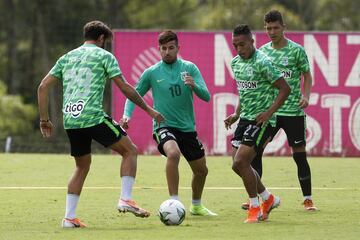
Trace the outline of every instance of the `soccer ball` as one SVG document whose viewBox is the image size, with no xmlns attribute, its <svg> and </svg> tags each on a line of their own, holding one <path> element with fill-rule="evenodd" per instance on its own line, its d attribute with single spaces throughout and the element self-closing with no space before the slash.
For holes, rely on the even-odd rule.
<svg viewBox="0 0 360 240">
<path fill-rule="evenodd" d="M 185 218 L 185 208 L 183 204 L 180 201 L 172 199 L 171 199 L 164 201 L 160 206 L 158 213 L 160 220 L 166 225 L 180 225 L 183 221 Z"/>
</svg>

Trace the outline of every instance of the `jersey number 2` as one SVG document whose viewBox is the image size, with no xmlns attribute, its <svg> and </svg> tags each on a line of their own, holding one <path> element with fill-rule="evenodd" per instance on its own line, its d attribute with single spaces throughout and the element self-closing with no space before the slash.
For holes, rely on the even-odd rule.
<svg viewBox="0 0 360 240">
<path fill-rule="evenodd" d="M 73 96 L 75 93 L 79 97 L 85 97 L 89 95 L 91 90 L 91 88 L 92 72 L 90 68 L 84 67 L 85 68 L 75 69 L 71 69 L 65 72 L 64 77 L 66 79 L 70 79 L 72 80 L 70 84 L 67 87 L 65 95 L 68 99 L 69 96 Z"/>
</svg>

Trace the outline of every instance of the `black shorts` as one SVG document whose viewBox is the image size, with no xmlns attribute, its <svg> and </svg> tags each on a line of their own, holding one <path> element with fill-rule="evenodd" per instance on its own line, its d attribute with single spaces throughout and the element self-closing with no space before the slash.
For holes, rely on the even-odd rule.
<svg viewBox="0 0 360 240">
<path fill-rule="evenodd" d="M 306 116 L 281 116 L 277 115 L 276 117 L 277 121 L 275 133 L 281 128 L 284 130 L 287 136 L 289 146 L 292 147 L 306 146 Z"/>
<path fill-rule="evenodd" d="M 158 143 L 158 150 L 162 155 L 166 156 L 165 151 L 164 153 L 163 147 L 164 143 L 170 140 L 176 141 L 178 145 L 181 152 L 187 161 L 191 161 L 199 159 L 206 155 L 202 144 L 199 140 L 196 132 L 183 132 L 173 128 L 165 127 L 167 128 L 161 128 L 156 130 L 156 131 L 153 135 L 154 140 Z"/>
<path fill-rule="evenodd" d="M 85 155 L 91 153 L 91 143 L 93 139 L 101 144 L 105 147 L 108 147 L 120 140 L 122 136 L 126 136 L 127 134 L 125 130 L 121 128 L 118 124 L 109 117 L 105 117 L 105 120 L 101 123 L 92 127 L 76 129 L 66 129 L 66 132 L 70 141 L 71 149 L 71 156 L 77 157 Z"/>
<path fill-rule="evenodd" d="M 269 141 L 271 141 L 274 135 L 275 128 L 268 123 L 264 124 L 260 127 L 256 125 L 256 121 L 252 121 L 244 119 L 240 119 L 240 120 L 234 134 L 234 137 L 232 138 L 231 143 L 234 148 L 238 148 L 241 144 L 249 146 L 255 146 L 256 151 L 263 149 Z"/>
</svg>

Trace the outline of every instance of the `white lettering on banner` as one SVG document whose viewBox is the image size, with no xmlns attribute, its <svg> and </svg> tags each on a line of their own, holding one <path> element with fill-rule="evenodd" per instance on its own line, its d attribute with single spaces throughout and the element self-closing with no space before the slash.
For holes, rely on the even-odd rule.
<svg viewBox="0 0 360 240">
<path fill-rule="evenodd" d="M 355 147 L 360 151 L 360 98 L 358 98 L 354 104 L 350 112 L 348 126 L 351 140 Z"/>
<path fill-rule="evenodd" d="M 215 83 L 214 81 L 215 86 L 225 86 L 225 75 L 226 71 L 225 70 L 227 69 L 231 76 L 231 78 L 234 78 L 233 72 L 232 72 L 230 63 L 234 56 L 228 44 L 224 35 L 222 34 L 215 34 L 214 39 L 214 55 L 215 53 L 214 60 L 214 75 Z"/>
<path fill-rule="evenodd" d="M 329 120 L 330 122 L 330 137 L 329 135 L 330 144 L 329 149 L 330 153 L 342 153 L 342 119 L 341 108 L 350 108 L 350 96 L 343 94 L 326 94 L 321 97 L 321 107 L 329 108 L 330 114 Z"/>
<path fill-rule="evenodd" d="M 320 140 L 322 136 L 322 129 L 318 121 L 310 116 L 308 115 L 307 114 L 306 121 L 307 134 L 306 139 L 306 150 L 310 150 L 316 146 Z M 309 105 L 317 105 L 319 101 L 319 94 L 317 93 L 310 93 Z"/>
<path fill-rule="evenodd" d="M 310 34 L 304 34 L 304 48 L 307 53 L 310 65 L 312 76 L 314 76 L 313 81 L 313 85 L 315 85 L 316 77 L 314 74 L 314 66 L 313 66 L 315 62 L 324 76 L 329 86 L 339 86 L 339 72 L 338 39 L 338 35 L 328 35 L 328 60 L 322 51 L 320 46 L 314 36 Z"/>
<path fill-rule="evenodd" d="M 313 149 L 318 143 L 320 140 L 322 136 L 322 129 L 319 123 L 316 119 L 311 117 L 312 116 L 307 115 L 306 120 L 307 128 L 306 145 L 306 149 L 309 150 Z"/>
<path fill-rule="evenodd" d="M 326 50 L 320 46 L 320 42 L 315 38 L 313 34 L 304 34 L 304 47 L 308 55 L 313 76 L 314 74 L 314 65 L 316 64 L 324 77 L 324 81 L 330 86 L 339 86 L 339 36 L 332 34 L 328 35 L 328 42 Z M 330 124 L 329 135 L 329 139 L 324 141 L 328 143 L 328 153 L 341 153 L 343 149 L 342 128 L 342 108 L 347 108 L 351 107 L 350 95 L 338 94 L 326 94 L 321 96 L 319 93 L 311 93 L 309 104 L 324 108 L 329 108 L 329 120 Z M 213 144 L 214 142 L 212 153 L 223 154 L 227 153 L 227 137 L 233 134 L 235 129 L 225 130 L 223 126 L 223 121 L 227 115 L 225 107 L 231 105 L 235 108 L 238 101 L 236 94 L 220 93 L 214 94 L 213 117 L 214 129 Z M 214 64 L 215 77 L 214 86 L 225 86 L 226 82 L 226 71 L 233 79 L 230 63 L 233 56 L 232 50 L 226 39 L 224 34 L 215 34 L 214 49 Z M 322 138 L 323 132 L 319 120 L 307 115 L 307 151 L 315 148 Z M 358 134 L 360 127 L 360 102 L 358 101 L 351 110 L 348 123 L 351 140 L 357 149 L 360 149 L 360 134 Z M 345 86 L 350 87 L 360 87 L 360 53 L 358 53 L 350 72 L 345 82 Z M 279 131 L 272 142 L 266 148 L 265 153 L 275 153 L 279 151 L 285 151 L 284 146 L 286 143 L 286 135 L 283 131 Z M 360 36 L 356 35 L 350 35 L 346 37 L 346 44 L 360 44 Z M 314 76 L 313 86 L 318 77 Z"/>
<path fill-rule="evenodd" d="M 310 116 L 308 115 L 307 114 L 306 121 L 307 134 L 306 143 L 306 150 L 310 150 L 316 146 L 320 140 L 322 136 L 322 130 L 320 125 L 318 121 Z M 272 142 L 269 143 L 266 147 L 264 153 L 275 153 L 282 149 L 285 150 L 283 147 L 287 141 L 287 137 L 284 131 L 280 129 L 280 130 L 275 136 Z M 309 103 L 310 105 L 314 105 L 318 104 L 319 98 L 319 94 L 317 93 L 311 93 L 310 96 Z M 280 153 L 280 155 L 285 153 Z"/>
<path fill-rule="evenodd" d="M 226 111 L 228 105 L 232 106 L 236 108 L 238 101 L 239 97 L 237 94 L 229 93 L 218 93 L 213 95 L 213 127 L 214 131 L 213 140 L 213 153 L 218 154 L 225 154 L 227 151 L 227 137 L 232 135 L 236 128 L 235 122 L 230 130 L 226 130 L 224 126 L 224 119 L 229 115 Z"/>
<path fill-rule="evenodd" d="M 345 83 L 345 86 L 354 87 L 359 87 L 360 85 L 360 50 L 353 65 L 349 75 Z M 360 36 L 358 35 L 347 35 L 346 38 L 347 44 L 360 45 Z"/>
<path fill-rule="evenodd" d="M 264 151 L 265 154 L 272 153 L 274 153 L 282 149 L 285 143 L 286 143 L 287 137 L 285 133 L 281 128 L 276 135 L 275 135 L 273 139 L 266 147 Z"/>
</svg>

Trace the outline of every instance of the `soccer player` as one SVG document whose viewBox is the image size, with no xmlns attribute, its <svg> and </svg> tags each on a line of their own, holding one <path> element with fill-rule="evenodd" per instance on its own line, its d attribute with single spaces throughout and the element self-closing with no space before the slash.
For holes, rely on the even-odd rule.
<svg viewBox="0 0 360 240">
<path fill-rule="evenodd" d="M 284 130 L 287 136 L 289 146 L 292 148 L 293 158 L 297 166 L 297 173 L 303 196 L 303 205 L 305 210 L 309 211 L 313 211 L 317 210 L 312 201 L 311 173 L 307 158 L 305 146 L 306 146 L 306 116 L 303 109 L 308 106 L 312 81 L 308 59 L 305 51 L 303 47 L 284 36 L 285 25 L 281 13 L 276 10 L 270 10 L 264 17 L 265 29 L 271 41 L 262 46 L 260 50 L 266 54 L 272 61 L 276 68 L 282 72 L 283 76 L 290 86 L 292 91 L 288 98 L 275 114 L 277 119 L 276 132 L 281 128 Z M 260 152 L 254 160 L 252 165 L 259 173 L 261 178 L 262 168 L 262 152 Z M 304 93 L 301 92 L 301 76 L 303 76 L 303 89 Z"/>
<path fill-rule="evenodd" d="M 76 210 L 84 182 L 90 168 L 91 160 L 91 142 L 94 140 L 122 155 L 120 172 L 122 183 L 121 194 L 117 209 L 121 212 L 130 212 L 139 217 L 147 217 L 151 214 L 138 206 L 132 198 L 132 190 L 135 179 L 137 160 L 137 148 L 124 130 L 103 111 L 103 94 L 106 80 L 111 79 L 123 93 L 127 97 L 139 106 L 159 123 L 163 120 L 163 116 L 145 103 L 133 87 L 126 82 L 115 58 L 111 53 L 103 49 L 105 41 L 112 39 L 112 33 L 108 26 L 98 20 L 87 23 L 84 27 L 84 37 L 85 41 L 83 45 L 63 55 L 41 82 L 38 88 L 38 100 L 40 116 L 40 127 L 42 135 L 47 138 L 51 136 L 53 126 L 49 118 L 48 109 L 48 97 L 50 88 L 57 82 L 62 81 L 63 89 L 63 114 L 64 126 L 71 145 L 71 154 L 75 160 L 76 167 L 74 173 L 69 181 L 66 199 L 66 213 L 61 226 L 65 228 L 86 227 L 76 216 Z"/>
<path fill-rule="evenodd" d="M 210 100 L 210 95 L 205 83 L 199 70 L 196 65 L 191 62 L 178 58 L 177 55 L 180 48 L 177 35 L 172 31 L 168 30 L 159 34 L 158 39 L 159 49 L 162 60 L 144 71 L 136 87 L 136 89 L 142 96 L 151 89 L 154 102 L 154 107 L 167 119 L 158 126 L 154 121 L 153 129 L 154 131 L 153 138 L 157 142 L 159 152 L 163 155 L 167 157 L 166 170 L 166 175 L 169 194 L 172 199 L 178 199 L 179 173 L 178 168 L 181 152 L 193 171 L 192 188 L 192 203 L 190 209 L 190 213 L 194 215 L 216 215 L 201 204 L 201 198 L 206 178 L 208 171 L 203 146 L 199 140 L 196 132 L 193 101 L 193 94 L 207 102 Z M 127 100 L 125 104 L 124 113 L 122 124 L 124 128 L 127 128 L 134 109 L 134 104 Z"/>
<path fill-rule="evenodd" d="M 232 153 L 233 161 L 232 170 L 242 178 L 244 185 L 249 197 L 250 205 L 245 223 L 254 223 L 268 219 L 269 214 L 272 209 L 278 207 L 280 203 L 280 198 L 270 193 L 265 187 L 261 181 L 257 172 L 251 167 L 251 163 L 255 156 L 257 151 L 264 149 L 267 143 L 272 140 L 275 124 L 275 119 L 273 114 L 284 102 L 290 92 L 290 88 L 279 71 L 275 69 L 270 60 L 261 52 L 255 48 L 251 31 L 248 25 L 239 25 L 233 30 L 232 43 L 238 55 L 231 60 L 231 67 L 236 81 L 239 94 L 239 101 L 234 114 L 229 115 L 224 121 L 225 125 L 227 129 L 240 118 L 240 120 L 231 141 L 233 149 Z M 261 206 L 257 195 L 259 194 L 262 200 Z M 279 90 L 276 95 L 274 88 Z"/>
</svg>

